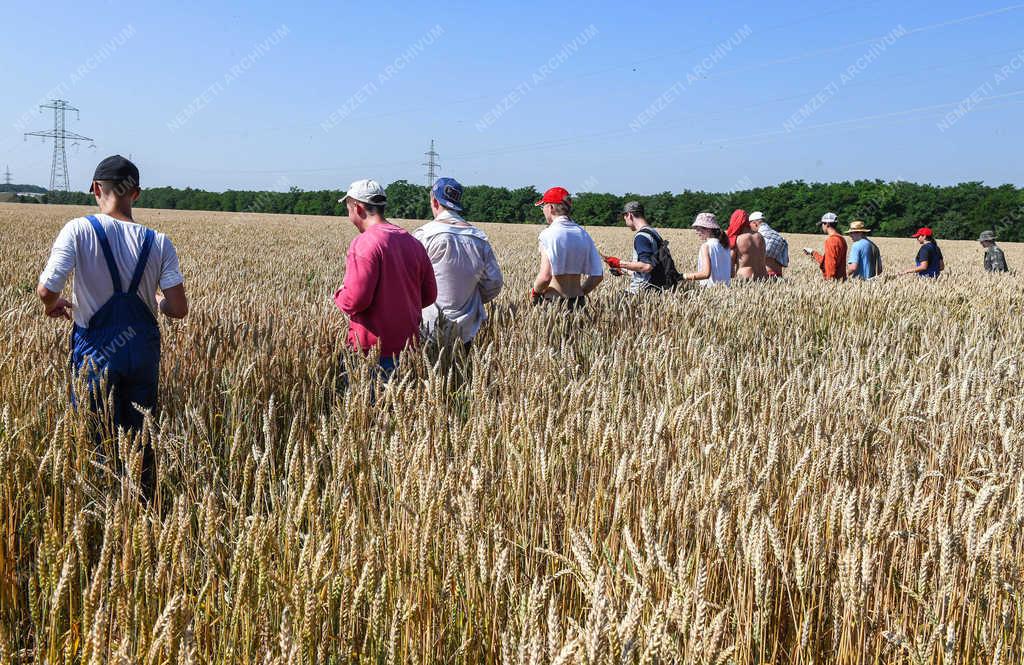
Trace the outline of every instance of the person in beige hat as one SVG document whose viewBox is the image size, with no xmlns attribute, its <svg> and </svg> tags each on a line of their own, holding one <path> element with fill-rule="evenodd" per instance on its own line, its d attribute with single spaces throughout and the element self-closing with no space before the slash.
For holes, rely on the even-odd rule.
<svg viewBox="0 0 1024 665">
<path fill-rule="evenodd" d="M 848 278 L 869 280 L 879 276 L 883 270 L 879 247 L 867 237 L 872 231 L 862 220 L 853 220 L 847 233 L 853 241 L 849 253 L 847 267 Z"/>
<path fill-rule="evenodd" d="M 702 242 L 699 252 L 697 264 L 697 272 L 683 274 L 682 279 L 686 281 L 695 281 L 706 287 L 721 284 L 729 285 L 732 275 L 732 260 L 726 236 L 717 222 L 715 215 L 709 212 L 704 212 L 697 215 L 695 221 L 692 225 Z"/>
</svg>

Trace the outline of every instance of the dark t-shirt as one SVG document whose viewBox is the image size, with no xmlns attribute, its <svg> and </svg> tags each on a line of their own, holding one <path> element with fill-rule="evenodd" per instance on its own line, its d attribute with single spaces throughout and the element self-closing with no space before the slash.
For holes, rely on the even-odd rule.
<svg viewBox="0 0 1024 665">
<path fill-rule="evenodd" d="M 634 261 L 645 263 L 655 268 L 657 267 L 658 242 L 651 236 L 658 233 L 652 229 L 646 228 L 641 231 L 635 233 L 633 242 L 634 248 Z M 649 286 L 654 271 L 648 273 L 634 272 L 629 290 L 636 292 Z"/>
<path fill-rule="evenodd" d="M 920 249 L 916 261 L 918 266 L 927 261 L 928 269 L 918 274 L 922 277 L 938 277 L 940 273 L 940 265 L 943 260 L 943 256 L 938 246 L 933 242 L 925 242 Z"/>
</svg>

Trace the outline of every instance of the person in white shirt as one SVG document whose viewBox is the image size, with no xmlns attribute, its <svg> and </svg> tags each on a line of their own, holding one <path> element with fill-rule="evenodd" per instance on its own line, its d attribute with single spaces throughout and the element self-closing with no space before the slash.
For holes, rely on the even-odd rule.
<svg viewBox="0 0 1024 665">
<path fill-rule="evenodd" d="M 106 158 L 96 167 L 91 188 L 101 212 L 68 222 L 59 233 L 36 290 L 49 317 L 72 320 L 72 367 L 87 380 L 89 409 L 111 420 L 114 427 L 136 432 L 142 428 L 144 415 L 140 409 L 156 412 L 160 355 L 160 332 L 156 317 L 158 312 L 170 318 L 185 318 L 188 306 L 175 248 L 165 236 L 133 221 L 132 206 L 140 193 L 138 168 L 128 160 L 118 155 Z M 142 488 L 145 499 L 151 499 L 155 491 L 155 455 L 148 443 L 143 452 Z M 74 276 L 72 301 L 60 297 L 72 272 Z"/>
<path fill-rule="evenodd" d="M 452 178 L 439 178 L 432 187 L 430 206 L 435 219 L 416 230 L 413 235 L 424 245 L 433 267 L 437 284 L 437 301 L 423 310 L 423 326 L 429 336 L 437 333 L 440 321 L 450 321 L 467 349 L 487 318 L 484 305 L 497 297 L 503 286 L 503 277 L 492 248 L 485 233 L 462 218 L 462 185 Z"/>
<path fill-rule="evenodd" d="M 729 285 L 732 273 L 732 261 L 730 251 L 727 247 L 727 241 L 713 213 L 704 212 L 697 215 L 695 221 L 692 225 L 702 242 L 699 252 L 696 272 L 683 274 L 682 279 L 697 282 L 702 286 L 707 287 L 719 284 Z"/>
<path fill-rule="evenodd" d="M 542 198 L 534 205 L 541 207 L 548 226 L 539 236 L 540 256 L 540 266 L 534 281 L 530 296 L 535 304 L 548 301 L 562 302 L 570 308 L 577 308 L 585 305 L 586 297 L 602 282 L 604 272 L 603 259 L 589 234 L 570 218 L 572 204 L 568 191 L 560 187 L 555 187 L 546 191 Z"/>
</svg>

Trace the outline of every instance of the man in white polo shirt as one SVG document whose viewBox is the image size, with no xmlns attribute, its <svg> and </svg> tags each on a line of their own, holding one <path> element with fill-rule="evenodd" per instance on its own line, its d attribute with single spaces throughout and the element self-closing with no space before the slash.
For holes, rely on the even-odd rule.
<svg viewBox="0 0 1024 665">
<path fill-rule="evenodd" d="M 108 419 L 114 427 L 136 432 L 142 428 L 144 415 L 138 408 L 156 412 L 160 355 L 160 332 L 156 317 L 158 312 L 170 318 L 185 318 L 188 306 L 176 252 L 168 237 L 133 221 L 132 206 L 140 194 L 138 169 L 129 160 L 117 155 L 105 159 L 96 167 L 91 188 L 100 212 L 70 221 L 60 231 L 36 290 L 49 317 L 72 319 L 72 364 L 75 372 L 83 372 L 88 384 L 90 409 Z M 155 490 L 155 455 L 148 443 L 143 452 L 142 487 L 145 498 L 151 499 Z M 71 273 L 74 277 L 72 302 L 60 297 Z"/>
<path fill-rule="evenodd" d="M 579 308 L 585 304 L 586 298 L 602 281 L 604 271 L 602 258 L 594 242 L 587 232 L 570 218 L 572 204 L 568 191 L 560 187 L 553 187 L 547 191 L 535 205 L 541 207 L 548 226 L 539 236 L 540 254 L 540 267 L 534 281 L 530 296 L 535 304 L 547 301 L 561 302 L 571 309 Z"/>
</svg>

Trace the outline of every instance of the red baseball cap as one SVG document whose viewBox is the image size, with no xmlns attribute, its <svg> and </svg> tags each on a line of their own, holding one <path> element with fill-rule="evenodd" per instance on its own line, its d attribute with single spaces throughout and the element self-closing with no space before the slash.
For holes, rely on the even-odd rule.
<svg viewBox="0 0 1024 665">
<path fill-rule="evenodd" d="M 561 187 L 554 187 L 547 190 L 539 201 L 535 203 L 535 206 L 541 206 L 545 204 L 552 204 L 571 203 L 569 191 Z"/>
<path fill-rule="evenodd" d="M 920 227 L 911 237 L 915 238 L 922 237 L 933 237 L 933 231 L 928 227 Z"/>
</svg>

